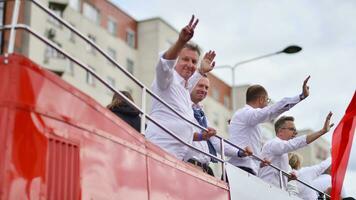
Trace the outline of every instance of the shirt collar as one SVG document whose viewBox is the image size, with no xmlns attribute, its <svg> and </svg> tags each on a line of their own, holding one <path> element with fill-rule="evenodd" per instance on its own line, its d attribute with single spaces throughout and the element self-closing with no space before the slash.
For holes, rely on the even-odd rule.
<svg viewBox="0 0 356 200">
<path fill-rule="evenodd" d="M 176 76 L 179 83 L 184 87 L 186 87 L 186 83 L 187 81 L 182 77 L 181 76 L 175 69 L 174 72 L 175 74 L 176 72 Z"/>
<path fill-rule="evenodd" d="M 198 103 L 199 104 L 192 103 L 192 108 L 194 109 L 198 109 L 203 110 L 203 105 Z"/>
</svg>

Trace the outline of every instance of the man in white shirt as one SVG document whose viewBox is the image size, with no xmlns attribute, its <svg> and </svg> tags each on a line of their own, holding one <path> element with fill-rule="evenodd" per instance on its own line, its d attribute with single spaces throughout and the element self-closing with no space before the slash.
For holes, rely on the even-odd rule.
<svg viewBox="0 0 356 200">
<path fill-rule="evenodd" d="M 203 110 L 203 108 L 200 103 L 206 98 L 210 84 L 208 78 L 204 76 L 198 82 L 191 92 L 191 99 L 193 103 L 192 107 L 194 112 L 194 116 L 196 120 L 200 125 L 204 127 L 208 127 L 208 121 Z M 204 172 L 205 172 L 213 176 L 215 175 L 209 166 L 209 162 L 215 162 L 210 157 L 198 152 L 193 149 L 190 149 L 184 159 L 184 160 L 197 166 L 202 168 Z M 217 156 L 217 152 L 221 154 L 220 139 L 212 135 L 208 140 L 204 141 L 194 141 L 192 145 L 203 151 L 211 154 Z M 224 154 L 229 157 L 239 156 L 244 157 L 252 154 L 251 150 L 248 146 L 245 152 L 241 151 L 234 147 L 226 143 L 225 142 L 224 150 Z"/>
<path fill-rule="evenodd" d="M 304 81 L 302 94 L 291 98 L 284 98 L 272 105 L 267 105 L 270 101 L 267 91 L 263 86 L 255 85 L 249 87 L 246 94 L 246 105 L 242 108 L 236 111 L 231 119 L 229 129 L 230 141 L 236 145 L 242 148 L 249 146 L 251 147 L 255 155 L 259 156 L 262 148 L 262 141 L 261 130 L 258 124 L 269 121 L 274 119 L 284 112 L 287 111 L 295 105 L 304 99 L 309 95 L 309 87 L 306 85 L 310 77 L 309 75 Z M 242 158 L 234 157 L 228 161 L 232 164 L 254 175 L 257 174 L 259 167 L 259 162 L 251 157 Z"/>
<path fill-rule="evenodd" d="M 177 40 L 167 51 L 162 54 L 156 67 L 156 76 L 153 82 L 152 87 L 153 92 L 177 111 L 190 121 L 194 121 L 193 112 L 191 108 L 190 91 L 202 76 L 204 74 L 212 70 L 215 64 L 213 61 L 215 57 L 215 52 L 211 51 L 204 56 L 201 66 L 197 72 L 197 65 L 200 53 L 199 48 L 195 45 L 189 44 L 188 41 L 193 37 L 195 28 L 199 21 L 192 17 L 189 24 L 182 29 Z M 213 129 L 209 129 L 201 133 L 194 133 L 193 126 L 186 122 L 157 100 L 153 98 L 152 105 L 151 117 L 159 123 L 174 133 L 184 141 L 191 144 L 193 140 L 206 140 L 217 132 Z M 171 136 L 152 122 L 148 122 L 145 135 L 147 139 L 182 160 L 188 149 L 189 148 Z"/>
<path fill-rule="evenodd" d="M 304 167 L 297 171 L 296 176 L 297 174 L 298 180 L 299 179 L 307 183 L 321 191 L 328 193 L 328 189 L 331 188 L 331 178 L 330 174 L 331 164 L 331 158 L 329 158 L 319 164 L 307 167 Z M 306 200 L 313 200 L 317 199 L 319 194 L 315 191 L 304 185 L 300 183 L 297 183 L 298 188 L 299 192 L 298 196 L 303 199 Z M 341 198 L 339 199 L 347 197 L 346 190 L 345 192 L 344 186 L 341 191 Z"/>
<path fill-rule="evenodd" d="M 330 112 L 327 116 L 322 129 L 319 131 L 306 135 L 296 137 L 297 133 L 294 123 L 294 118 L 290 116 L 283 116 L 276 121 L 275 126 L 276 135 L 277 137 L 266 142 L 262 149 L 262 157 L 269 159 L 273 165 L 285 171 L 289 172 L 291 168 L 290 167 L 288 157 L 288 153 L 304 147 L 317 139 L 329 131 L 333 124 L 330 125 L 330 120 L 332 113 Z M 259 177 L 267 182 L 279 187 L 281 186 L 280 183 L 279 173 L 280 172 L 269 166 L 261 167 L 258 174 Z M 286 188 L 287 183 L 288 179 L 286 176 L 283 176 L 282 181 L 282 187 Z"/>
</svg>

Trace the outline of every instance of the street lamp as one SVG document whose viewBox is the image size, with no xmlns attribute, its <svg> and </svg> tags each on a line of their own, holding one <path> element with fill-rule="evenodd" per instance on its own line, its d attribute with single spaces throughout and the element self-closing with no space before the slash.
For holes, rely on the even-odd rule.
<svg viewBox="0 0 356 200">
<path fill-rule="evenodd" d="M 275 52 L 256 57 L 242 61 L 238 62 L 232 66 L 228 65 L 216 66 L 215 69 L 218 68 L 227 68 L 231 69 L 232 79 L 232 99 L 233 103 L 232 103 L 234 112 L 236 109 L 236 92 L 234 87 L 235 83 L 235 70 L 237 67 L 238 66 L 254 61 L 280 54 L 284 53 L 288 54 L 292 54 L 300 52 L 303 49 L 299 46 L 295 45 L 291 45 L 280 51 Z"/>
</svg>

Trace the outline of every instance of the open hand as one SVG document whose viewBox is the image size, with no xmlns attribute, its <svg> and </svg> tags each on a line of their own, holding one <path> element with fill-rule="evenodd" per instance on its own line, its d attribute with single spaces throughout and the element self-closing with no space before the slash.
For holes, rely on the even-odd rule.
<svg viewBox="0 0 356 200">
<path fill-rule="evenodd" d="M 309 86 L 307 85 L 309 78 L 310 80 L 310 75 L 304 80 L 302 90 L 303 99 L 309 96 Z"/>
<path fill-rule="evenodd" d="M 330 128 L 334 126 L 334 123 L 330 124 L 330 120 L 333 113 L 331 112 L 329 112 L 324 123 L 324 125 L 321 131 L 324 133 L 327 133 L 330 129 Z"/>
<path fill-rule="evenodd" d="M 201 62 L 200 69 L 199 68 L 200 73 L 204 74 L 209 72 L 214 68 L 215 64 L 215 63 L 214 59 L 216 55 L 215 51 L 211 51 L 211 50 L 205 54 Z"/>
</svg>

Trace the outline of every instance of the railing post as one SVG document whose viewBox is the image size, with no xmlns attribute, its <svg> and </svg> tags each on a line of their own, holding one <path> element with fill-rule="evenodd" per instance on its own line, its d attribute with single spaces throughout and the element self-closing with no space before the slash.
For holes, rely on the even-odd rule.
<svg viewBox="0 0 356 200">
<path fill-rule="evenodd" d="M 16 35 L 16 31 L 15 27 L 17 24 L 19 14 L 20 4 L 20 0 L 15 0 L 13 11 L 11 26 L 9 41 L 8 46 L 7 53 L 10 54 L 14 52 L 15 39 Z"/>
<path fill-rule="evenodd" d="M 283 191 L 284 188 L 283 183 L 284 183 L 283 178 L 283 174 L 281 170 L 279 168 L 279 177 L 280 187 Z"/>
<path fill-rule="evenodd" d="M 226 169 L 225 162 L 224 143 L 224 139 L 222 138 L 220 138 L 220 142 L 221 160 L 222 158 L 223 162 L 221 162 L 221 165 L 223 181 L 227 182 L 226 181 L 226 171 L 225 167 Z"/>
<path fill-rule="evenodd" d="M 140 130 L 141 134 L 145 135 L 146 121 L 146 90 L 147 90 L 145 86 L 142 88 L 141 105 L 142 103 L 141 107 L 143 114 L 142 112 L 141 119 L 141 125 Z"/>
</svg>

